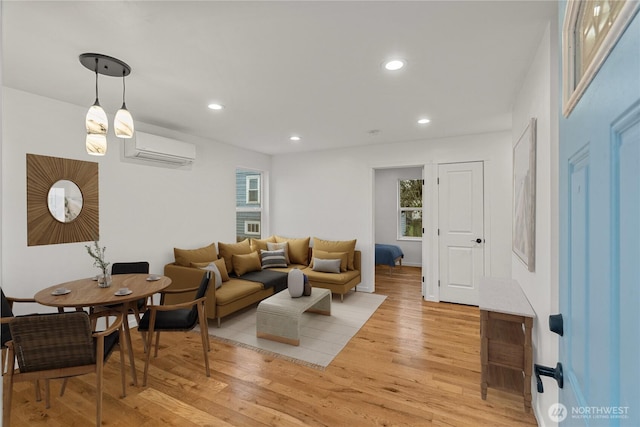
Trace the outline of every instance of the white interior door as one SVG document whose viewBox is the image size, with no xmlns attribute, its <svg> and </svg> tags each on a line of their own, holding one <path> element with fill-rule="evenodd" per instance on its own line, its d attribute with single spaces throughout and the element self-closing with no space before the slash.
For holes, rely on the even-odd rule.
<svg viewBox="0 0 640 427">
<path fill-rule="evenodd" d="M 484 211 L 483 162 L 471 162 L 467 163 L 443 164 L 438 166 L 438 175 L 439 269 L 440 300 L 471 305 L 478 305 L 478 278 L 484 274 Z"/>
</svg>

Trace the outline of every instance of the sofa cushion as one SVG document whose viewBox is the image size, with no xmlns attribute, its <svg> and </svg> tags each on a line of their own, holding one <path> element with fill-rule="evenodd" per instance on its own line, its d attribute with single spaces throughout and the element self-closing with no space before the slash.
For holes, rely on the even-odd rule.
<svg viewBox="0 0 640 427">
<path fill-rule="evenodd" d="M 174 248 L 174 255 L 176 264 L 189 267 L 192 262 L 200 263 L 204 262 L 208 263 L 214 261 L 218 258 L 216 250 L 215 243 L 210 244 L 212 245 L 197 249 L 186 249 Z"/>
<path fill-rule="evenodd" d="M 326 259 L 314 258 L 313 261 L 314 264 L 312 268 L 313 271 L 323 272 L 330 273 L 340 273 L 340 269 L 341 261 L 340 259 Z"/>
<path fill-rule="evenodd" d="M 345 284 L 359 276 L 360 272 L 356 270 L 351 270 L 346 272 L 334 273 L 330 273 L 314 271 L 310 266 L 301 271 L 307 275 L 312 285 L 315 286 L 313 282 L 320 283 L 335 284 L 340 285 Z"/>
<path fill-rule="evenodd" d="M 232 257 L 233 270 L 237 276 L 241 276 L 249 272 L 258 271 L 262 269 L 261 263 L 260 256 L 257 252 L 251 252 L 247 254 L 234 254 Z"/>
<path fill-rule="evenodd" d="M 309 267 L 314 267 L 314 258 L 323 259 L 338 259 L 341 261 L 340 266 L 340 271 L 344 272 L 348 270 L 347 265 L 348 267 L 348 254 L 345 252 L 329 252 L 313 248 L 312 251 L 312 258 Z"/>
<path fill-rule="evenodd" d="M 262 268 L 270 268 L 287 267 L 285 255 L 285 251 L 282 249 L 278 250 L 271 251 L 265 250 L 261 250 L 260 253 Z"/>
<path fill-rule="evenodd" d="M 289 255 L 289 246 L 288 242 L 283 242 L 279 243 L 275 242 L 268 242 L 267 245 L 267 250 L 271 251 L 278 250 L 283 250 L 284 252 L 286 265 L 291 263 Z"/>
<path fill-rule="evenodd" d="M 234 302 L 254 293 L 262 291 L 263 287 L 261 283 L 237 279 L 231 279 L 231 280 L 223 284 L 223 286 L 215 291 L 216 299 L 216 305 L 221 306 L 229 304 Z"/>
<path fill-rule="evenodd" d="M 240 255 L 243 254 L 248 254 L 252 252 L 250 244 L 248 238 L 238 243 L 228 243 L 218 242 L 218 248 L 220 257 L 224 259 L 225 261 L 227 271 L 229 274 L 233 272 L 232 258 L 234 254 Z"/>
<path fill-rule="evenodd" d="M 265 239 L 256 239 L 252 238 L 250 241 L 250 245 L 252 250 L 258 252 L 259 254 L 260 250 L 268 250 L 267 244 L 270 243 L 275 243 L 275 236 L 271 236 Z"/>
<path fill-rule="evenodd" d="M 218 259 L 212 262 L 216 265 L 221 276 L 222 281 L 224 282 L 230 280 L 230 278 L 227 271 L 226 266 L 224 259 Z M 189 265 L 192 267 L 199 268 L 203 268 L 207 267 L 210 263 L 195 263 L 193 262 Z"/>
<path fill-rule="evenodd" d="M 214 279 L 215 287 L 216 289 L 220 288 L 223 282 L 220 271 L 215 262 L 211 262 L 205 266 L 199 267 L 200 269 L 212 272 L 214 276 L 215 280 Z M 195 263 L 191 263 L 192 267 Z"/>
<path fill-rule="evenodd" d="M 345 252 L 348 254 L 347 267 L 348 270 L 354 270 L 354 255 L 356 243 L 356 239 L 351 240 L 347 241 L 332 241 L 319 239 L 314 237 L 314 241 L 313 248 L 329 252 Z"/>
<path fill-rule="evenodd" d="M 309 264 L 309 246 L 310 238 L 287 238 L 279 236 L 275 236 L 277 243 L 288 242 L 288 247 L 289 259 L 291 263 L 307 265 Z"/>
</svg>

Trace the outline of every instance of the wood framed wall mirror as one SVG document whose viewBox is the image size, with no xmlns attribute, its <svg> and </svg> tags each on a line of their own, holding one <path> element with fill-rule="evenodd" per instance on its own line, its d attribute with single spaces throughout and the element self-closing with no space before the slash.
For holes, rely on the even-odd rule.
<svg viewBox="0 0 640 427">
<path fill-rule="evenodd" d="M 99 181 L 98 163 L 30 154 L 26 154 L 27 190 L 27 220 L 28 246 L 91 241 L 99 238 Z"/>
</svg>

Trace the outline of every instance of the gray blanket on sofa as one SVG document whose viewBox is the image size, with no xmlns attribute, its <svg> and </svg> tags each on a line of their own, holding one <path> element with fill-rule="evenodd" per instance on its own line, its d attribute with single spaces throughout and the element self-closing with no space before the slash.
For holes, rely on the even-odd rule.
<svg viewBox="0 0 640 427">
<path fill-rule="evenodd" d="M 288 274 L 283 272 L 268 270 L 262 270 L 247 273 L 238 277 L 241 279 L 262 283 L 265 289 L 273 287 L 274 289 L 274 294 L 288 288 Z"/>
</svg>

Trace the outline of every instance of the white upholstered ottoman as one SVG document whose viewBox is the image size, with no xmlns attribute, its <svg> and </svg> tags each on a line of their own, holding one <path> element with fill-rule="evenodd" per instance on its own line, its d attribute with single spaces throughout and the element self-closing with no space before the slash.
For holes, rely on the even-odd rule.
<svg viewBox="0 0 640 427">
<path fill-rule="evenodd" d="M 297 298 L 292 298 L 288 292 L 282 291 L 260 302 L 257 309 L 256 333 L 257 337 L 297 346 L 300 342 L 300 322 L 302 314 L 306 311 L 327 315 L 331 315 L 331 291 L 323 288 L 312 288 L 311 295 Z"/>
</svg>

